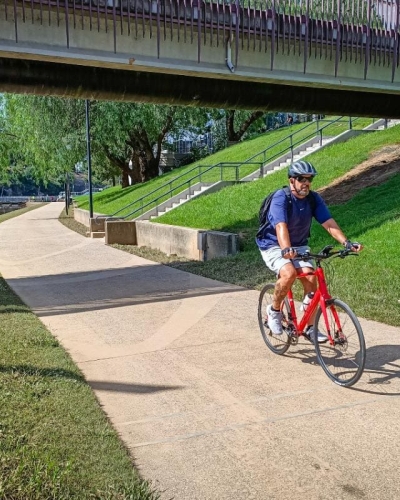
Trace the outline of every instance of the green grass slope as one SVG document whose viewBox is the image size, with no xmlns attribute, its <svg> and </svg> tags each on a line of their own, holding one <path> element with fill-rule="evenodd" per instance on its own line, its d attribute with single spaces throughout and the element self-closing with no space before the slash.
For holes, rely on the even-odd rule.
<svg viewBox="0 0 400 500">
<path fill-rule="evenodd" d="M 332 213 L 348 236 L 363 242 L 367 247 L 355 263 L 352 259 L 334 262 L 335 278 L 332 288 L 333 293 L 349 303 L 362 316 L 396 325 L 400 325 L 400 285 L 398 281 L 394 282 L 393 276 L 400 276 L 400 264 L 395 255 L 400 241 L 400 198 L 398 194 L 400 186 L 400 176 L 396 175 L 381 186 L 365 189 L 344 205 L 331 207 Z M 257 287 L 274 278 L 265 268 L 254 241 L 258 225 L 258 212 L 261 201 L 267 194 L 287 183 L 287 171 L 280 171 L 256 182 L 236 185 L 197 199 L 180 207 L 157 219 L 156 222 L 190 227 L 219 230 L 239 233 L 241 237 L 241 251 L 236 257 L 201 263 L 191 263 L 179 264 L 180 268 L 217 279 L 250 287 Z M 313 189 L 328 185 L 332 181 L 366 160 L 372 152 L 386 145 L 400 143 L 400 127 L 394 127 L 385 131 L 362 135 L 345 143 L 330 146 L 307 158 L 316 166 L 319 173 L 313 184 Z M 317 250 L 334 240 L 315 223 L 311 243 L 312 249 Z"/>
<path fill-rule="evenodd" d="M 311 134 L 315 135 L 318 123 L 314 122 L 287 127 L 269 132 L 251 140 L 245 141 L 216 153 L 189 165 L 178 168 L 159 177 L 142 184 L 123 189 L 119 186 L 94 194 L 94 212 L 110 215 L 132 203 L 130 208 L 121 211 L 118 215 L 125 216 L 151 201 L 155 196 L 161 196 L 157 203 L 153 203 L 147 207 L 146 211 L 168 198 L 170 193 L 176 194 L 185 189 L 186 186 L 177 187 L 201 172 L 205 172 L 210 166 L 220 163 L 243 162 L 253 157 L 252 162 L 264 162 L 269 158 L 279 156 L 291 145 L 288 136 L 296 131 L 295 141 L 300 143 Z M 323 129 L 323 135 L 336 135 L 348 129 L 348 121 L 344 119 Z M 213 169 L 212 171 L 204 173 L 202 177 L 202 182 L 215 182 L 221 179 L 221 173 L 219 169 Z M 234 167 L 223 167 L 223 180 L 235 180 L 236 171 Z M 256 164 L 241 166 L 238 174 L 240 179 L 258 168 Z M 75 199 L 79 208 L 88 209 L 89 205 L 88 196 Z M 354 123 L 354 128 L 362 128 L 371 123 L 371 119 L 359 118 Z M 152 195 L 151 193 L 168 183 L 170 183 L 163 189 Z M 142 202 L 137 202 L 141 197 L 150 196 Z M 259 152 L 271 147 L 265 155 Z M 142 212 L 138 212 L 130 217 L 137 217 Z M 321 128 L 329 122 L 320 122 Z M 183 175 L 179 181 L 173 182 L 177 177 Z M 330 117 L 331 120 L 339 117 Z M 278 145 L 270 147 L 281 141 Z M 200 181 L 195 179 L 194 183 Z"/>
</svg>

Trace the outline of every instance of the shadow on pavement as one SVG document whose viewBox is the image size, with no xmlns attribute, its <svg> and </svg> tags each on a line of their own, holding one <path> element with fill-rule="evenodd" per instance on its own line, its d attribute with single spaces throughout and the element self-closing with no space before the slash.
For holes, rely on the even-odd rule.
<svg viewBox="0 0 400 500">
<path fill-rule="evenodd" d="M 6 280 L 12 288 L 30 306 L 39 317 L 59 315 L 137 305 L 234 292 L 242 292 L 243 288 L 233 285 L 227 284 L 161 265 L 143 265 L 122 268 L 29 277 Z"/>
<path fill-rule="evenodd" d="M 367 348 L 366 353 L 366 363 L 363 376 L 360 383 L 350 388 L 352 390 L 372 394 L 390 396 L 400 396 L 400 387 L 396 385 L 396 392 L 391 391 L 391 386 L 392 382 L 400 383 L 400 345 L 378 345 Z M 315 352 L 311 345 L 309 349 L 300 349 L 296 351 L 287 353 L 285 356 L 300 360 L 304 363 L 315 365 L 319 367 Z M 366 385 L 371 386 L 368 390 Z"/>
<path fill-rule="evenodd" d="M 152 385 L 146 384 L 130 384 L 117 382 L 99 381 L 90 381 L 89 379 L 88 383 L 93 390 L 108 391 L 122 392 L 127 393 L 146 394 L 164 391 L 177 390 L 185 388 L 182 386 Z"/>
<path fill-rule="evenodd" d="M 59 368 L 41 368 L 31 365 L 0 365 L 0 372 L 18 373 L 22 375 L 35 377 L 64 378 L 74 380 L 88 385 L 94 390 L 113 391 L 118 392 L 142 394 L 149 394 L 164 391 L 184 389 L 184 386 L 177 386 L 142 384 L 131 384 L 119 382 L 99 381 L 86 381 L 82 375 L 72 372 L 72 371 Z"/>
<path fill-rule="evenodd" d="M 373 387 L 370 390 L 355 386 L 351 388 L 357 391 L 374 394 L 379 394 L 389 396 L 400 396 L 400 390 L 393 392 L 390 391 L 392 382 L 400 382 L 400 345 L 377 345 L 367 348 L 366 355 L 366 364 L 363 378 L 368 385 L 372 386 L 376 386 L 377 390 Z M 382 385 L 385 389 L 378 390 Z"/>
</svg>

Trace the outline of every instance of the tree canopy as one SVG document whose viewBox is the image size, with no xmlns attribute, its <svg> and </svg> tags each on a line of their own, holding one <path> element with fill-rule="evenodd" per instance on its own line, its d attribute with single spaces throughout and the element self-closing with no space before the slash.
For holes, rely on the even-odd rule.
<svg viewBox="0 0 400 500">
<path fill-rule="evenodd" d="M 217 122 L 225 122 L 223 144 L 228 141 L 239 141 L 253 127 L 259 127 L 264 113 L 258 111 L 250 112 L 151 104 L 92 101 L 90 107 L 92 166 L 96 180 L 109 182 L 117 176 L 122 176 L 122 186 L 146 181 L 159 175 L 160 157 L 165 144 L 184 133 L 200 134 Z M 32 168 L 34 177 L 45 184 L 64 177 L 66 173 L 73 171 L 75 166 L 85 164 L 86 158 L 86 135 L 85 104 L 83 100 L 8 94 L 0 98 L 0 174 L 3 181 L 17 174 L 21 169 Z"/>
</svg>

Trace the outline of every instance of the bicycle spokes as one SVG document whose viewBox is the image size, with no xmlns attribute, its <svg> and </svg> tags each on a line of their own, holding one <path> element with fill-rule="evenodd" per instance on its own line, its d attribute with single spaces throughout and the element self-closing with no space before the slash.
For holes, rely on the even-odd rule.
<svg viewBox="0 0 400 500">
<path fill-rule="evenodd" d="M 282 323 L 283 329 L 283 333 L 279 335 L 274 335 L 269 328 L 267 317 L 267 308 L 272 302 L 272 297 L 274 289 L 274 284 L 269 284 L 264 287 L 260 294 L 258 309 L 258 316 L 261 333 L 265 342 L 271 351 L 277 354 L 284 354 L 290 346 L 290 339 L 288 333 L 288 328 L 287 311 L 284 306 Z"/>
<path fill-rule="evenodd" d="M 336 298 L 331 304 L 327 306 L 326 313 L 327 323 L 321 310 L 318 311 L 315 321 L 316 326 L 318 330 L 327 335 L 329 339 L 328 343 L 321 345 L 316 345 L 316 350 L 319 361 L 323 369 L 332 380 L 340 385 L 349 387 L 355 383 L 361 377 L 365 362 L 365 344 L 361 327 L 355 315 L 350 308 L 346 304 Z"/>
</svg>

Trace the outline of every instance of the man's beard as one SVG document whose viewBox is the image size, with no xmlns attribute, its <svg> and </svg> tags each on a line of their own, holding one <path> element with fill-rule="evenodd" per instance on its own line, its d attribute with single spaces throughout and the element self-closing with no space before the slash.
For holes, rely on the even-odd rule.
<svg viewBox="0 0 400 500">
<path fill-rule="evenodd" d="M 298 190 L 297 191 L 298 194 L 302 196 L 307 196 L 309 193 L 309 188 L 307 187 L 303 187 L 305 188 L 302 188 Z"/>
</svg>

